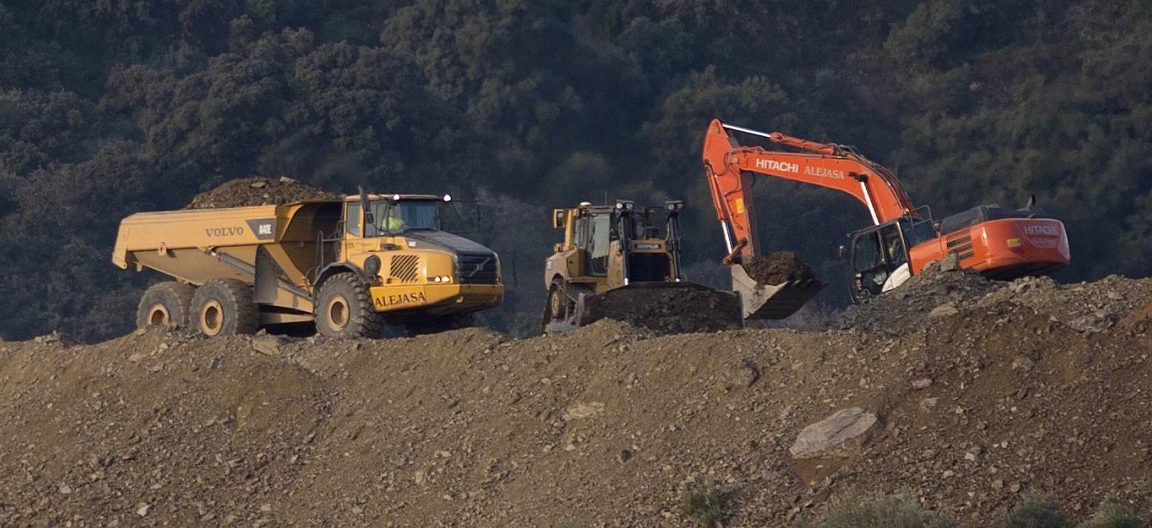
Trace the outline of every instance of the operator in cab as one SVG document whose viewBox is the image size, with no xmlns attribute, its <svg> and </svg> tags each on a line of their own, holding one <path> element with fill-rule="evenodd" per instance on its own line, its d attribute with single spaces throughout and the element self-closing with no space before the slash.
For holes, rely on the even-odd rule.
<svg viewBox="0 0 1152 528">
<path fill-rule="evenodd" d="M 400 209 L 399 205 L 394 205 L 388 208 L 387 216 L 384 220 L 383 227 L 385 231 L 393 233 L 402 232 L 405 228 L 405 224 Z"/>
</svg>

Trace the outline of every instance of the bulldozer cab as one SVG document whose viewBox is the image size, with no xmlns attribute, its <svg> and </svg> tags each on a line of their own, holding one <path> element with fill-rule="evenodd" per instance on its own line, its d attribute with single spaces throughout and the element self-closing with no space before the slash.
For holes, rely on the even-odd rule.
<svg viewBox="0 0 1152 528">
<path fill-rule="evenodd" d="M 586 269 L 589 275 L 605 277 L 608 273 L 610 246 L 613 239 L 612 227 L 613 223 L 613 214 L 609 211 L 589 211 L 585 210 L 578 220 L 574 237 L 574 245 L 583 251 L 586 261 Z"/>
<path fill-rule="evenodd" d="M 555 253 L 545 261 L 544 285 L 548 292 L 541 328 L 546 333 L 561 333 L 603 318 L 623 320 L 651 328 L 673 328 L 691 331 L 711 331 L 742 327 L 740 297 L 733 292 L 718 290 L 687 282 L 680 272 L 680 246 L 678 216 L 683 205 L 682 201 L 667 201 L 662 208 L 637 208 L 631 201 L 621 200 L 612 205 L 592 205 L 584 202 L 574 209 L 558 209 L 553 212 L 553 228 L 564 228 L 565 242 L 555 245 Z"/>
<path fill-rule="evenodd" d="M 682 203 L 678 201 L 666 203 L 662 215 L 657 208 L 636 209 L 631 201 L 620 201 L 613 205 L 593 205 L 585 203 L 574 209 L 556 209 L 553 214 L 553 227 L 565 229 L 565 241 L 555 247 L 556 255 L 567 255 L 562 259 L 553 259 L 552 269 L 562 271 L 567 281 L 596 284 L 594 289 L 599 292 L 637 282 L 663 282 L 680 280 L 678 252 L 679 248 L 677 217 Z"/>
</svg>

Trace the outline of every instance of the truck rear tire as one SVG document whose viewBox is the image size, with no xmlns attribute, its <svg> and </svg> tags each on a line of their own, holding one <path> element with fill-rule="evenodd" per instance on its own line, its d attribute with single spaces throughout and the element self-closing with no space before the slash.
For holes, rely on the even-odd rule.
<svg viewBox="0 0 1152 528">
<path fill-rule="evenodd" d="M 382 337 L 386 327 L 384 317 L 379 313 L 374 311 L 368 289 L 355 273 L 347 272 L 331 276 L 319 288 L 314 310 L 317 333 L 330 337 L 355 338 L 375 338 Z"/>
<path fill-rule="evenodd" d="M 171 328 L 179 328 L 188 326 L 190 318 L 190 309 L 195 288 L 190 285 L 172 281 L 168 281 L 155 284 L 148 288 L 142 296 L 139 303 L 136 320 L 137 327 L 142 329 L 151 326 L 165 326 Z"/>
<path fill-rule="evenodd" d="M 252 288 L 241 281 L 233 279 L 213 279 L 197 289 L 191 303 L 193 325 L 203 334 L 208 336 L 255 334 L 259 327 L 259 315 L 253 299 Z"/>
</svg>

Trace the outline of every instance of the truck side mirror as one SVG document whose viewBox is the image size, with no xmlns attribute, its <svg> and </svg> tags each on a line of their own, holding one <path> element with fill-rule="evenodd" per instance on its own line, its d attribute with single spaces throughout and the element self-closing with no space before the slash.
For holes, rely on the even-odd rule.
<svg viewBox="0 0 1152 528">
<path fill-rule="evenodd" d="M 847 256 L 847 247 L 843 244 L 838 246 L 837 254 L 838 258 L 843 259 Z"/>
<path fill-rule="evenodd" d="M 553 214 L 553 227 L 556 229 L 561 229 L 565 227 L 566 221 L 566 210 L 562 209 L 554 209 Z"/>
</svg>

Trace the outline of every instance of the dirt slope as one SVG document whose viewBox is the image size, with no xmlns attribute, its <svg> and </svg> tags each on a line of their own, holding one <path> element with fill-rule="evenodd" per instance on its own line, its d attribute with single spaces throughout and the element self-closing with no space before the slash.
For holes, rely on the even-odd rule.
<svg viewBox="0 0 1152 528">
<path fill-rule="evenodd" d="M 1064 286 L 1036 278 L 984 290 L 961 279 L 941 299 L 934 281 L 912 287 L 890 309 L 923 305 L 914 324 L 885 325 L 886 311 L 864 316 L 879 305 L 857 306 L 837 322 L 849 328 L 825 331 L 747 330 L 659 337 L 606 319 L 566 336 L 513 340 L 479 329 L 379 341 L 241 337 L 209 340 L 158 330 L 91 346 L 69 346 L 52 337 L 0 346 L 0 525 L 5 526 L 527 526 L 694 526 L 679 510 L 680 492 L 690 482 L 712 482 L 725 496 L 728 526 L 786 526 L 817 513 L 829 496 L 851 489 L 912 493 L 927 507 L 949 510 L 964 526 L 988 526 L 1026 491 L 1050 491 L 1079 519 L 1106 498 L 1124 501 L 1146 516 L 1152 509 L 1150 317 L 1152 281 L 1111 278 L 1095 283 Z M 848 459 L 793 463 L 787 451 L 802 428 L 852 404 L 879 413 L 885 428 L 862 452 Z"/>
</svg>

